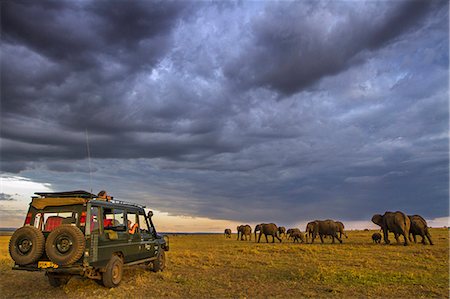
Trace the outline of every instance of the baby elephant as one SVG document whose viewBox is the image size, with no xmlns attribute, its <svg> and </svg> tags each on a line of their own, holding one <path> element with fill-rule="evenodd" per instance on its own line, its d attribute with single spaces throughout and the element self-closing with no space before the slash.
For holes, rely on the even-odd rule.
<svg viewBox="0 0 450 299">
<path fill-rule="evenodd" d="M 289 235 L 293 238 L 294 242 L 293 240 L 294 243 L 297 242 L 299 243 L 301 241 L 303 243 L 307 243 L 307 236 L 305 236 L 305 234 L 300 231 L 294 231 Z"/>
<path fill-rule="evenodd" d="M 378 243 L 378 245 L 381 241 L 382 237 L 380 233 L 375 233 L 372 235 L 372 239 L 374 243 Z"/>
</svg>

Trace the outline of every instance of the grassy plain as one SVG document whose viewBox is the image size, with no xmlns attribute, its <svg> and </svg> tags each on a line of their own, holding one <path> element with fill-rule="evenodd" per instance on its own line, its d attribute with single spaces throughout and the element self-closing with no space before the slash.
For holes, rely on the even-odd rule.
<svg viewBox="0 0 450 299">
<path fill-rule="evenodd" d="M 348 231 L 349 238 L 344 240 L 344 244 L 295 244 L 288 242 L 272 244 L 236 241 L 236 234 L 230 239 L 226 239 L 221 235 L 185 235 L 171 236 L 170 241 L 171 249 L 167 256 L 167 268 L 164 272 L 154 273 L 147 270 L 145 266 L 135 266 L 125 267 L 122 284 L 116 289 L 107 289 L 88 279 L 77 277 L 72 278 L 66 286 L 58 288 L 50 287 L 43 273 L 16 271 L 10 270 L 13 263 L 8 253 L 9 236 L 0 236 L 0 298 L 23 297 L 66 298 L 168 297 L 173 298 L 222 298 L 226 297 L 243 298 L 277 297 L 281 298 L 326 297 L 423 298 L 449 298 L 449 234 L 447 229 L 432 229 L 431 233 L 435 243 L 434 246 L 415 244 L 410 246 L 394 245 L 376 245 L 371 242 L 372 231 Z"/>
</svg>

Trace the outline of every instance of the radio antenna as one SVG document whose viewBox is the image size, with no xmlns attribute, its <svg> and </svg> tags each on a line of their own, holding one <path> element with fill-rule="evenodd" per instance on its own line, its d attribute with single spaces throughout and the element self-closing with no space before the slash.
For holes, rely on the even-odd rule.
<svg viewBox="0 0 450 299">
<path fill-rule="evenodd" d="M 93 191 L 92 188 L 92 177 L 91 162 L 90 151 L 89 142 L 88 131 L 86 127 L 86 143 L 87 147 L 88 161 L 89 166 L 90 184 L 90 191 L 91 195 Z"/>
</svg>

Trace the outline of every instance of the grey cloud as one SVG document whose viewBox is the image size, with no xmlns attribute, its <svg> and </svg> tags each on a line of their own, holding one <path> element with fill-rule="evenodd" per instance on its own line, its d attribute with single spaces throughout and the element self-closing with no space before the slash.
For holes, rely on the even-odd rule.
<svg viewBox="0 0 450 299">
<path fill-rule="evenodd" d="M 15 197 L 15 195 L 7 194 L 3 193 L 0 193 L 0 201 L 12 201 L 17 200 L 13 197 Z"/>
<path fill-rule="evenodd" d="M 7 10 L 14 8 L 14 13 L 2 20 L 6 26 L 2 47 L 1 171 L 52 184 L 54 190 L 105 189 L 116 197 L 147 204 L 151 208 L 179 215 L 183 214 L 244 221 L 269 221 L 291 223 L 314 218 L 369 219 L 371 214 L 389 209 L 398 209 L 432 218 L 447 215 L 448 207 L 448 15 L 445 2 L 359 2 L 355 4 L 320 2 L 277 3 L 255 2 L 221 5 L 167 3 L 167 9 L 147 7 L 145 1 L 116 11 L 107 9 L 104 2 L 45 2 L 27 6 L 20 2 L 5 2 Z M 80 29 L 73 37 L 84 49 L 68 49 L 73 41 L 56 29 L 57 24 L 65 33 L 76 27 Z M 86 140 L 86 128 L 89 133 L 93 183 L 89 182 Z M 35 14 L 37 22 L 31 29 L 26 16 Z M 28 33 L 36 31 L 39 38 L 30 37 Z M 154 20 L 155 27 L 149 28 L 148 20 Z"/>
<path fill-rule="evenodd" d="M 392 41 L 400 35 L 418 26 L 422 20 L 430 11 L 447 9 L 437 4 L 446 4 L 442 2 L 417 1 L 398 1 L 394 3 L 366 2 L 352 3 L 347 6 L 341 2 L 299 2 L 285 3 L 281 5 L 270 5 L 262 16 L 254 20 L 251 34 L 247 37 L 250 41 L 244 44 L 237 59 L 231 59 L 225 67 L 226 76 L 243 88 L 266 87 L 277 91 L 284 95 L 290 95 L 313 85 L 324 77 L 336 74 L 368 58 L 365 52 L 377 49 Z"/>
</svg>

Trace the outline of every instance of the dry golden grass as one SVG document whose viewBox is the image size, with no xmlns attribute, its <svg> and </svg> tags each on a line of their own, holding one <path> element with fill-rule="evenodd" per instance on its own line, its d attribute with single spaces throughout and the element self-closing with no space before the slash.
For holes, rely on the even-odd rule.
<svg viewBox="0 0 450 299">
<path fill-rule="evenodd" d="M 434 246 L 415 244 L 406 247 L 401 245 L 376 245 L 371 243 L 371 235 L 374 231 L 353 231 L 348 233 L 349 238 L 344 240 L 344 244 L 295 244 L 288 242 L 271 244 L 237 241 L 235 235 L 230 239 L 226 239 L 221 235 L 187 235 L 171 236 L 171 250 L 167 255 L 167 268 L 164 272 L 152 273 L 143 266 L 125 267 L 123 283 L 116 289 L 107 289 L 88 279 L 78 277 L 72 278 L 66 286 L 59 288 L 50 287 L 43 273 L 11 271 L 12 262 L 7 249 L 9 237 L 0 236 L 0 296 L 4 298 L 19 297 L 81 298 L 88 297 L 114 298 L 121 297 L 135 298 L 144 297 L 195 298 L 221 298 L 225 297 L 242 298 L 276 297 L 287 298 L 312 297 L 334 297 L 449 298 L 449 237 L 447 229 L 432 229 L 431 233 L 435 243 Z"/>
</svg>

